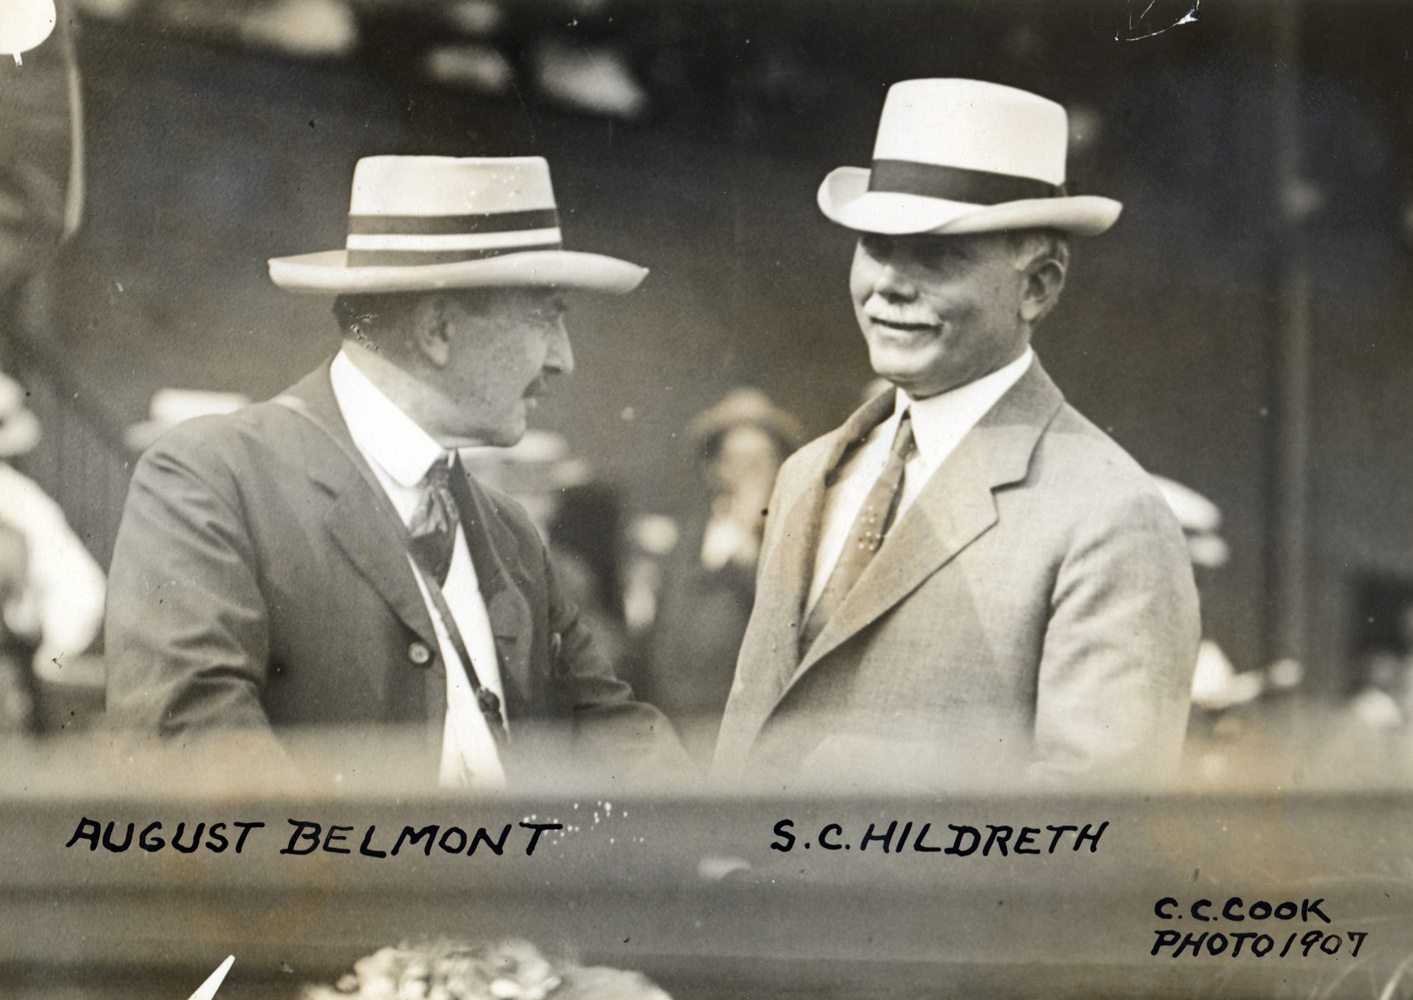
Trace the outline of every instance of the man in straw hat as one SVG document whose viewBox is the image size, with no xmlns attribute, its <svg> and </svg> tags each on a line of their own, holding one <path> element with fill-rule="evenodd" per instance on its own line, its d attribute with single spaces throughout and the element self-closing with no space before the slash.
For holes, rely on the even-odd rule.
<svg viewBox="0 0 1413 1000">
<path fill-rule="evenodd" d="M 574 368 L 561 295 L 566 288 L 623 294 L 640 284 L 647 271 L 620 259 L 563 250 L 548 166 L 541 158 L 467 159 L 383 156 L 362 159 L 355 170 L 345 249 L 270 260 L 274 283 L 294 293 L 332 294 L 344 341 L 336 356 L 276 399 L 226 415 L 186 421 L 146 452 L 135 473 L 113 557 L 107 625 L 110 712 L 122 723 L 184 741 L 210 734 L 274 749 L 276 732 L 287 726 L 407 723 L 426 727 L 429 770 L 445 785 L 500 786 L 514 761 L 515 735 L 533 722 L 566 721 L 592 745 L 651 756 L 671 727 L 612 676 L 564 595 L 540 539 L 523 509 L 463 472 L 457 448 L 515 444 L 551 378 Z"/>
<path fill-rule="evenodd" d="M 1124 451 L 1067 404 L 1030 349 L 1032 331 L 1058 302 L 1069 263 L 1068 236 L 1101 234 L 1122 208 L 1111 199 L 1065 195 L 1067 115 L 1060 105 L 1023 91 L 975 80 L 910 80 L 891 87 L 881 116 L 872 169 L 840 168 L 824 179 L 817 200 L 827 218 L 858 233 L 849 289 L 874 370 L 897 388 L 868 402 L 839 429 L 803 448 L 781 470 L 763 543 L 760 583 L 713 765 L 719 774 L 839 781 L 852 774 L 912 783 L 1043 775 L 1103 775 L 1144 780 L 1172 770 L 1181 749 L 1199 626 L 1194 586 L 1181 531 L 1152 481 Z"/>
</svg>

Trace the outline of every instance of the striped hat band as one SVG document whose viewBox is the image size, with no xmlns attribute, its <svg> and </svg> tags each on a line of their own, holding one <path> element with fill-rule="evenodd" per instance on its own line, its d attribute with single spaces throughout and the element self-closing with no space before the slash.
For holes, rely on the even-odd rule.
<svg viewBox="0 0 1413 1000">
<path fill-rule="evenodd" d="M 562 237 L 556 208 L 460 215 L 350 215 L 346 245 L 348 267 L 405 266 L 451 263 L 482 259 L 518 252 L 562 249 Z"/>
</svg>

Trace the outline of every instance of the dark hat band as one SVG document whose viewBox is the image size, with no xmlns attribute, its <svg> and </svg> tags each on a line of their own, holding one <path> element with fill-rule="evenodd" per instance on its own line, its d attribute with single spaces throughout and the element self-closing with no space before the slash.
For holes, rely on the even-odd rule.
<svg viewBox="0 0 1413 1000">
<path fill-rule="evenodd" d="M 564 249 L 561 241 L 541 244 L 523 245 L 483 250 L 458 250 L 436 251 L 412 250 L 348 250 L 346 254 L 347 266 L 352 267 L 395 266 L 415 266 L 452 263 L 484 259 L 516 253 Z"/>
<path fill-rule="evenodd" d="M 453 215 L 349 215 L 347 232 L 351 235 L 445 235 L 511 232 L 558 227 L 559 222 L 556 208 L 523 211 Z"/>
<path fill-rule="evenodd" d="M 557 211 L 552 208 L 528 211 L 455 215 L 408 216 L 402 215 L 349 215 L 346 264 L 351 267 L 382 266 L 412 266 L 461 262 L 529 251 L 562 249 Z"/>
<path fill-rule="evenodd" d="M 903 160 L 880 159 L 873 161 L 868 187 L 869 191 L 909 194 L 971 204 L 992 205 L 1021 200 L 1064 196 L 1064 186 L 1032 178 Z"/>
</svg>

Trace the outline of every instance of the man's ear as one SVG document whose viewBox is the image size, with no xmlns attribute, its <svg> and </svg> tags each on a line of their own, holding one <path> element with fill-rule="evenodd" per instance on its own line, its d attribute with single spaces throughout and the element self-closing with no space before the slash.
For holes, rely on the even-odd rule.
<svg viewBox="0 0 1413 1000">
<path fill-rule="evenodd" d="M 432 368 L 443 368 L 449 363 L 451 351 L 451 339 L 450 326 L 445 313 L 445 301 L 440 295 L 427 295 L 419 299 L 407 318 L 408 328 L 405 332 L 406 341 L 416 354 L 420 355 Z"/>
<path fill-rule="evenodd" d="M 1038 323 L 1057 303 L 1065 282 L 1068 262 L 1068 253 L 1038 257 L 1024 271 L 1020 309 L 1021 319 L 1033 326 Z"/>
</svg>

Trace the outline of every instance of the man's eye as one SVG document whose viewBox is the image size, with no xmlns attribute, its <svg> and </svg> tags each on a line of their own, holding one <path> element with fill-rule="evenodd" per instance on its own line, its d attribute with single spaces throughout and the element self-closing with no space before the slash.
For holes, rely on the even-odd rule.
<svg viewBox="0 0 1413 1000">
<path fill-rule="evenodd" d="M 538 302 L 534 311 L 537 316 L 546 320 L 553 320 L 563 316 L 568 312 L 567 300 L 559 296 L 555 296 Z"/>
<path fill-rule="evenodd" d="M 889 237 L 877 234 L 868 234 L 861 237 L 860 242 L 864 249 L 870 256 L 880 259 L 888 257 L 892 251 L 894 241 Z"/>
<path fill-rule="evenodd" d="M 950 244 L 932 244 L 918 249 L 916 259 L 925 266 L 932 268 L 937 268 L 956 265 L 964 262 L 969 258 L 962 246 Z"/>
</svg>

